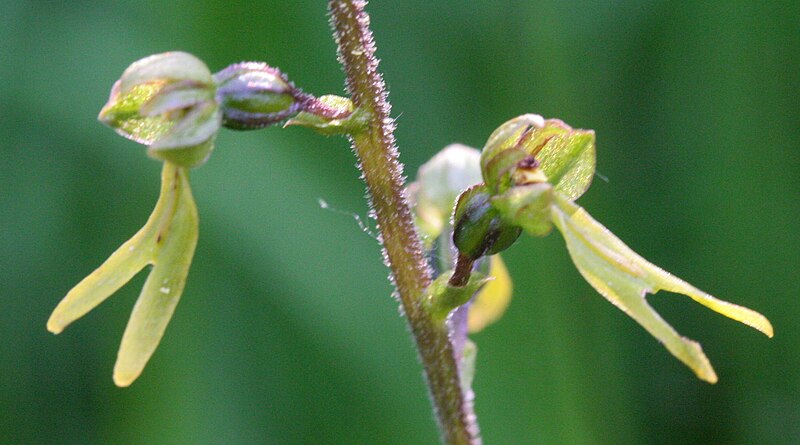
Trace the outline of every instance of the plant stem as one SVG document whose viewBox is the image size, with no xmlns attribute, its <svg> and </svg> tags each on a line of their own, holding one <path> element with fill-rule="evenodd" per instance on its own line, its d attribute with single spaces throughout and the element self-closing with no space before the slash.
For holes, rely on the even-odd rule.
<svg viewBox="0 0 800 445">
<path fill-rule="evenodd" d="M 475 261 L 459 252 L 453 274 L 449 281 L 449 285 L 456 287 L 464 287 L 469 281 L 473 265 Z"/>
<path fill-rule="evenodd" d="M 358 159 L 380 230 L 384 257 L 392 272 L 393 283 L 423 363 L 443 442 L 454 445 L 476 445 L 481 443 L 471 398 L 465 396 L 460 385 L 458 367 L 445 323 L 434 321 L 422 304 L 423 291 L 431 282 L 431 272 L 424 257 L 422 245 L 416 232 L 406 194 L 403 176 L 393 133 L 394 123 L 390 118 L 390 109 L 383 79 L 379 73 L 373 37 L 369 27 L 369 17 L 364 10 L 366 2 L 358 0 L 330 0 L 329 8 L 341 63 L 347 76 L 347 87 L 355 106 L 365 111 L 370 116 L 368 129 L 351 136 L 352 145 Z"/>
</svg>

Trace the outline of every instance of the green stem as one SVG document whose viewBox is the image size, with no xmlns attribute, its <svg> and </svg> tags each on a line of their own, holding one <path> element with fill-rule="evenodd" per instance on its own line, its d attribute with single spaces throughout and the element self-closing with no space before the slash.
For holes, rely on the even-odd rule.
<svg viewBox="0 0 800 445">
<path fill-rule="evenodd" d="M 369 27 L 369 17 L 364 10 L 365 1 L 353 0 L 330 0 L 329 7 L 341 62 L 347 77 L 347 87 L 355 106 L 365 111 L 370 117 L 367 129 L 351 136 L 352 146 L 357 156 L 381 233 L 384 257 L 392 272 L 394 284 L 424 367 L 443 442 L 454 445 L 476 445 L 481 443 L 471 399 L 462 392 L 457 365 L 445 322 L 433 319 L 425 308 L 422 297 L 424 289 L 431 283 L 431 272 L 424 257 L 422 245 L 416 232 L 406 194 L 401 166 L 393 134 L 394 124 L 390 117 L 390 109 L 383 79 L 379 73 L 373 37 Z"/>
</svg>

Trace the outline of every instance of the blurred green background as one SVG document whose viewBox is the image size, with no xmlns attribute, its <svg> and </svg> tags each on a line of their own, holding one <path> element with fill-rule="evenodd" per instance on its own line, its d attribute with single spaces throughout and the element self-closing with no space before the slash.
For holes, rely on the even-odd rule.
<svg viewBox="0 0 800 445">
<path fill-rule="evenodd" d="M 0 1 L 0 379 L 0 444 L 434 444 L 437 436 L 417 358 L 386 278 L 377 243 L 346 215 L 320 209 L 318 198 L 341 210 L 365 216 L 364 190 L 346 141 L 295 128 L 247 133 L 222 132 L 210 163 L 193 173 L 192 182 L 201 217 L 201 237 L 184 297 L 162 343 L 141 378 L 129 389 L 114 388 L 111 373 L 122 332 L 144 278 L 140 276 L 57 338 L 44 330 L 48 314 L 65 293 L 144 223 L 158 195 L 159 164 L 95 120 L 113 82 L 130 62 L 146 55 L 178 48 L 196 54 L 215 71 L 233 62 L 258 59 L 282 68 L 299 85 L 313 94 L 342 93 L 343 82 L 322 1 Z M 398 126 L 397 136 L 409 176 L 442 146 L 457 141 L 480 147 L 493 129 L 508 118 L 531 111 L 598 131 L 598 170 L 608 181 L 598 180 L 580 203 L 643 256 L 715 295 L 764 312 L 776 327 L 773 341 L 673 294 L 661 294 L 649 300 L 683 334 L 702 343 L 721 379 L 716 386 L 700 382 L 636 324 L 596 294 L 573 268 L 559 235 L 520 241 L 505 256 L 517 289 L 505 319 L 474 337 L 479 346 L 476 406 L 486 444 L 796 444 L 800 442 L 800 240 L 800 92 L 800 2 L 683 2 L 626 0 L 610 2 L 434 1 L 373 2 L 369 7 Z"/>
</svg>

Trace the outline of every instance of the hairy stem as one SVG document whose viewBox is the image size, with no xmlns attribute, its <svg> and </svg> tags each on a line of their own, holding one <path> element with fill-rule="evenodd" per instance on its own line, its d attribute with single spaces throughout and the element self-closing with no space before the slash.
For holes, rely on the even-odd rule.
<svg viewBox="0 0 800 445">
<path fill-rule="evenodd" d="M 447 444 L 477 445 L 481 443 L 470 397 L 465 396 L 460 385 L 458 367 L 445 323 L 433 319 L 425 309 L 422 300 L 423 290 L 431 283 L 431 273 L 425 260 L 421 243 L 416 233 L 405 190 L 404 181 L 393 134 L 394 124 L 390 117 L 390 109 L 383 80 L 379 72 L 372 33 L 369 29 L 369 17 L 364 10 L 366 2 L 357 0 L 330 0 L 329 7 L 340 59 L 347 77 L 347 87 L 355 106 L 367 112 L 370 117 L 367 130 L 351 136 L 353 148 L 359 160 L 372 206 L 377 217 L 385 259 L 391 270 L 395 287 L 423 363 L 443 441 Z"/>
</svg>

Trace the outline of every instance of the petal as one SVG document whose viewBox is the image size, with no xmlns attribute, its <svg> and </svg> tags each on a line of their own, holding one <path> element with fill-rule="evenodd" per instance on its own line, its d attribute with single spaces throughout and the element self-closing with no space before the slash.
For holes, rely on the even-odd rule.
<svg viewBox="0 0 800 445">
<path fill-rule="evenodd" d="M 469 309 L 468 322 L 468 328 L 470 333 L 479 332 L 487 326 L 497 321 L 503 315 L 510 303 L 513 288 L 511 279 L 507 269 L 499 254 L 490 257 L 489 276 L 493 277 L 477 294 Z"/>
<path fill-rule="evenodd" d="M 521 137 L 532 128 L 542 128 L 545 122 L 542 116 L 534 114 L 525 114 L 514 118 L 504 123 L 496 129 L 493 132 L 489 137 L 482 151 L 481 160 L 481 168 L 484 173 L 484 178 L 489 185 L 492 178 L 486 178 L 486 169 L 489 163 L 499 154 L 509 149 L 512 149 L 518 146 Z"/>
<path fill-rule="evenodd" d="M 773 332 L 771 324 L 763 315 L 749 309 L 717 299 L 657 267 L 634 252 L 602 225 L 589 216 L 586 211 L 558 194 L 552 208 L 553 222 L 565 238 L 570 255 L 582 275 L 599 293 L 634 319 L 662 343 L 671 353 L 694 371 L 699 378 L 714 384 L 718 378 L 698 343 L 681 336 L 650 307 L 645 298 L 647 293 L 654 294 L 660 290 L 685 294 L 697 302 L 721 314 L 750 326 L 772 338 Z"/>
<path fill-rule="evenodd" d="M 207 88 L 198 87 L 198 84 L 191 82 L 181 82 L 167 85 L 156 95 L 149 100 L 140 107 L 139 112 L 142 116 L 156 116 L 164 113 L 176 111 L 194 106 L 204 102 L 210 102 L 214 100 L 213 91 Z"/>
<path fill-rule="evenodd" d="M 156 151 L 188 148 L 202 144 L 213 138 L 221 127 L 222 115 L 218 106 L 213 102 L 206 102 L 191 108 L 181 120 L 165 134 L 154 141 L 149 148 Z"/>
<path fill-rule="evenodd" d="M 488 187 L 495 193 L 502 193 L 513 185 L 512 175 L 520 161 L 528 156 L 523 149 L 509 148 L 495 154 L 491 159 L 486 162 L 483 172 L 483 177 Z"/>
</svg>

